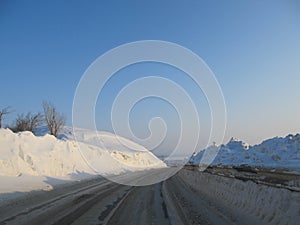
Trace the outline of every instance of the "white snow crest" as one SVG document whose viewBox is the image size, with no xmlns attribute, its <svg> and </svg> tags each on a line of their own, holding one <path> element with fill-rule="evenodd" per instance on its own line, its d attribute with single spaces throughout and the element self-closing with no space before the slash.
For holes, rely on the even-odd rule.
<svg viewBox="0 0 300 225">
<path fill-rule="evenodd" d="M 96 139 L 90 133 L 82 131 L 83 139 L 77 142 L 72 139 L 72 132 L 67 130 L 62 135 L 66 140 L 59 140 L 52 136 L 47 134 L 43 136 L 37 137 L 30 132 L 14 133 L 8 129 L 0 129 L 0 176 L 19 176 L 23 174 L 38 176 L 50 176 L 61 177 L 77 173 L 98 174 L 119 174 L 125 171 L 132 171 L 156 167 L 165 167 L 165 164 L 144 148 L 128 140 L 126 141 L 130 144 L 140 148 L 142 151 L 133 151 L 121 145 L 113 134 L 105 133 L 100 133 L 98 139 L 105 143 L 106 149 L 92 144 Z M 84 158 L 81 153 L 81 152 L 84 152 Z M 87 138 L 86 143 L 84 138 Z"/>
<path fill-rule="evenodd" d="M 231 165 L 235 166 L 244 165 L 265 167 L 276 168 L 282 168 L 300 170 L 300 134 L 296 134 L 294 135 L 290 134 L 285 137 L 277 137 L 263 141 L 262 143 L 257 145 L 251 146 L 244 142 L 236 138 L 231 138 L 229 142 L 225 145 L 219 146 L 219 151 L 216 157 L 212 163 L 212 165 Z M 204 152 L 204 149 L 196 155 L 191 158 L 190 161 L 193 164 L 199 164 Z M 209 151 L 209 148 L 205 149 Z"/>
</svg>

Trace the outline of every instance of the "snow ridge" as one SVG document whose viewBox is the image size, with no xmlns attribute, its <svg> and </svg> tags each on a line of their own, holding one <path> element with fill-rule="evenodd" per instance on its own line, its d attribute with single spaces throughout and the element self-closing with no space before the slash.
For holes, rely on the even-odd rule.
<svg viewBox="0 0 300 225">
<path fill-rule="evenodd" d="M 230 165 L 235 166 L 244 165 L 265 167 L 274 168 L 283 168 L 300 170 L 300 134 L 296 134 L 294 135 L 290 134 L 285 137 L 275 137 L 264 141 L 260 144 L 252 146 L 236 138 L 231 138 L 227 144 L 219 146 L 219 152 L 211 165 Z M 195 164 L 199 164 L 203 154 L 205 150 L 209 150 L 209 148 L 201 151 L 190 159 L 190 163 Z"/>
<path fill-rule="evenodd" d="M 79 173 L 104 175 L 109 174 L 119 174 L 126 171 L 133 171 L 154 168 L 165 167 L 166 165 L 148 150 L 141 146 L 131 141 L 121 137 L 117 137 L 107 132 L 100 132 L 95 137 L 95 133 L 87 130 L 79 129 L 80 139 L 75 142 L 71 127 L 66 127 L 60 134 L 61 140 L 57 139 L 53 136 L 46 134 L 43 136 L 36 136 L 30 132 L 23 132 L 15 134 L 10 129 L 0 129 L 0 176 L 20 176 L 24 174 L 35 176 L 40 176 L 61 177 Z M 122 139 L 122 142 L 126 142 L 126 147 L 119 142 L 118 138 Z M 105 149 L 101 145 L 97 145 L 98 142 L 104 143 Z M 81 154 L 84 153 L 84 158 Z"/>
</svg>

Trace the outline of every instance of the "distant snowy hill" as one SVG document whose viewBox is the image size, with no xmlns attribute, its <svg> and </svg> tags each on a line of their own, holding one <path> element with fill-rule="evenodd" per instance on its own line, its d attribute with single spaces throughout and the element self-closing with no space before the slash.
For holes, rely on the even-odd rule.
<svg viewBox="0 0 300 225">
<path fill-rule="evenodd" d="M 272 168 L 284 168 L 300 170 L 300 134 L 295 135 L 289 135 L 285 137 L 277 137 L 263 141 L 262 143 L 257 145 L 251 146 L 244 142 L 239 139 L 233 138 L 225 145 L 219 146 L 219 150 L 218 154 L 211 165 L 242 165 L 244 164 L 252 166 L 258 166 Z M 204 151 L 200 151 L 200 152 L 191 158 L 190 161 L 193 164 L 199 164 L 202 157 Z"/>
<path fill-rule="evenodd" d="M 36 134 L 45 136 L 36 136 L 29 132 L 14 133 L 7 129 L 0 129 L 0 176 L 19 176 L 23 174 L 38 176 L 65 176 L 78 173 L 87 174 L 119 174 L 126 171 L 134 171 L 152 168 L 165 167 L 166 165 L 148 150 L 141 146 L 125 138 L 119 137 L 107 132 L 99 132 L 97 136 L 93 131 L 79 129 L 76 131 L 77 137 L 77 143 L 74 139 L 71 127 L 66 127 L 60 134 L 61 141 L 55 138 L 56 137 L 47 134 L 47 128 L 37 129 Z M 120 143 L 119 139 L 127 145 L 125 146 Z"/>
</svg>

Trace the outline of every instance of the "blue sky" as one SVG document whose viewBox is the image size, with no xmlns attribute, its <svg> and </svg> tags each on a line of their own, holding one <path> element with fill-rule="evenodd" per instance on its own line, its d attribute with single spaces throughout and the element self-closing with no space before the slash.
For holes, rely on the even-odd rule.
<svg viewBox="0 0 300 225">
<path fill-rule="evenodd" d="M 41 101 L 50 100 L 67 116 L 68 124 L 71 125 L 73 99 L 76 87 L 85 70 L 98 57 L 110 49 L 129 42 L 143 40 L 161 40 L 173 42 L 188 48 L 200 56 L 213 71 L 222 89 L 227 107 L 227 128 L 224 141 L 227 142 L 231 136 L 236 136 L 252 144 L 257 143 L 266 138 L 299 132 L 300 126 L 300 5 L 297 0 L 279 1 L 9 1 L 1 0 L 0 5 L 0 72 L 1 76 L 0 107 L 12 106 L 15 112 L 7 117 L 4 123 L 10 123 L 18 113 L 30 111 L 41 111 Z M 160 72 L 186 88 L 196 103 L 198 110 L 204 115 L 201 119 L 204 127 L 209 126 L 207 106 L 201 90 L 197 90 L 190 81 L 178 72 L 162 67 L 158 69 L 154 66 L 144 65 L 133 70 L 129 68 L 114 77 L 97 105 L 97 120 L 99 129 L 112 130 L 109 121 L 109 107 L 117 91 L 135 77 L 140 77 L 147 69 L 147 74 Z M 171 127 L 179 121 L 173 108 L 158 99 L 150 99 L 148 103 L 143 102 L 133 110 L 130 120 L 133 128 L 141 136 L 147 136 L 147 126 L 149 118 L 157 115 L 168 118 Z M 178 134 L 175 126 L 164 147 L 170 149 Z"/>
</svg>

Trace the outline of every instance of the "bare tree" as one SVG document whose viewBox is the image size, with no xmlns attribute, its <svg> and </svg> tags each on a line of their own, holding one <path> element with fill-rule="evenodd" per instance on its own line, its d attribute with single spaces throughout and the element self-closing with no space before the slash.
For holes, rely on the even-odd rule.
<svg viewBox="0 0 300 225">
<path fill-rule="evenodd" d="M 58 133 L 63 127 L 65 124 L 65 118 L 62 114 L 58 113 L 56 109 L 52 103 L 44 101 L 43 104 L 44 114 L 45 120 L 47 124 L 50 134 L 55 136 L 56 138 L 58 134 Z"/>
<path fill-rule="evenodd" d="M 42 125 L 44 123 L 43 116 L 41 113 L 33 114 L 30 112 L 28 112 L 25 117 L 23 114 L 19 114 L 16 119 L 13 126 L 10 129 L 15 132 L 25 131 L 29 131 L 33 132 L 35 128 Z"/>
<path fill-rule="evenodd" d="M 41 113 L 33 114 L 29 113 L 28 112 L 27 117 L 29 121 L 29 130 L 33 132 L 35 128 L 36 128 L 44 124 L 44 117 Z"/>
<path fill-rule="evenodd" d="M 12 112 L 10 109 L 12 108 L 9 107 L 7 107 L 0 110 L 0 128 L 2 128 L 2 122 L 4 118 L 4 116 Z"/>
</svg>

